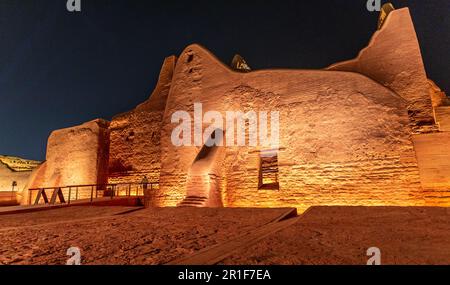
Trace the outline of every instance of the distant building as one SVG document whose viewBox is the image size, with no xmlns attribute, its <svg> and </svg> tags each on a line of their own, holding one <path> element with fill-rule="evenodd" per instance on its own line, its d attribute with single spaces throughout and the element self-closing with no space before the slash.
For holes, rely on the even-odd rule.
<svg viewBox="0 0 450 285">
<path fill-rule="evenodd" d="M 23 192 L 30 178 L 32 171 L 39 166 L 41 162 L 32 160 L 28 160 L 16 157 L 0 155 L 0 205 L 9 205 L 16 204 L 20 199 Z"/>
</svg>

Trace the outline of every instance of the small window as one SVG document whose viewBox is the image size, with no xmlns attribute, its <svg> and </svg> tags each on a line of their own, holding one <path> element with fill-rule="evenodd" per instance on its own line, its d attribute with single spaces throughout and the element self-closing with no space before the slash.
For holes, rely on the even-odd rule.
<svg viewBox="0 0 450 285">
<path fill-rule="evenodd" d="M 193 61 L 194 57 L 194 55 L 192 54 L 188 54 L 187 63 L 191 63 Z"/>
<path fill-rule="evenodd" d="M 279 190 L 278 171 L 278 156 L 277 152 L 269 151 L 261 151 L 260 154 L 259 182 L 259 190 Z"/>
</svg>

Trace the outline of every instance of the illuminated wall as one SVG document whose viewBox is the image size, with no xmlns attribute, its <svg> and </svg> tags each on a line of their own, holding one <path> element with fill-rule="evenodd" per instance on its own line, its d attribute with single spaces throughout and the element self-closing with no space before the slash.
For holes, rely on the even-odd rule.
<svg viewBox="0 0 450 285">
<path fill-rule="evenodd" d="M 419 44 L 413 23 L 408 8 L 404 8 L 390 12 L 381 29 L 375 32 L 367 47 L 362 50 L 356 59 L 335 64 L 328 68 L 328 70 L 357 72 L 365 75 L 371 78 L 394 91 L 407 100 L 411 121 L 412 129 L 414 133 L 430 132 L 436 130 L 434 123 L 432 105 L 430 94 L 430 88 L 424 66 Z"/>
<path fill-rule="evenodd" d="M 183 52 L 176 67 L 165 114 L 162 133 L 162 160 L 160 205 L 178 205 L 186 195 L 187 175 L 200 147 L 175 147 L 171 142 L 171 132 L 176 125 L 170 122 L 172 113 L 178 110 L 188 110 L 193 118 L 193 103 L 203 103 L 203 112 L 212 110 L 221 112 L 230 111 L 280 111 L 280 150 L 278 154 L 280 190 L 259 190 L 260 147 L 226 147 L 226 154 L 222 164 L 222 195 L 224 205 L 238 207 L 265 206 L 278 207 L 293 206 L 303 209 L 312 205 L 422 205 L 423 201 L 417 163 L 410 135 L 409 119 L 407 109 L 407 102 L 395 93 L 374 81 L 357 73 L 325 71 L 287 70 L 265 70 L 248 73 L 234 72 L 220 62 L 211 54 L 200 46 L 192 45 Z"/>
<path fill-rule="evenodd" d="M 27 160 L 15 157 L 4 156 L 0 156 L 0 192 L 5 191 L 21 191 L 25 186 L 31 174 L 32 170 L 39 166 L 40 162 L 36 161 Z M 12 186 L 13 182 L 16 182 L 14 188 L 14 190 Z"/>
<path fill-rule="evenodd" d="M 83 184 L 140 182 L 145 175 L 149 181 L 160 180 L 160 189 L 154 192 L 155 206 L 176 206 L 186 201 L 186 196 L 201 195 L 203 186 L 209 191 L 206 196 L 215 198 L 204 205 L 221 205 L 231 207 L 296 207 L 301 211 L 313 205 L 398 205 L 402 206 L 423 205 L 450 205 L 450 199 L 445 198 L 450 183 L 448 169 L 450 139 L 448 135 L 450 117 L 443 93 L 427 79 L 421 56 L 420 49 L 408 9 L 391 11 L 380 30 L 375 33 L 369 44 L 356 59 L 336 64 L 324 70 L 263 70 L 248 72 L 237 72 L 216 59 L 210 52 L 198 45 L 186 47 L 178 60 L 173 56 L 165 59 L 157 85 L 149 99 L 129 112 L 115 116 L 110 125 L 107 121 L 97 120 L 72 128 L 56 131 L 50 136 L 47 151 L 47 161 L 33 172 L 29 187 L 64 186 Z M 276 160 L 263 161 L 260 153 L 274 150 L 259 146 L 219 147 L 215 156 L 209 157 L 207 167 L 195 160 L 204 145 L 175 147 L 171 140 L 172 131 L 178 125 L 171 122 L 172 114 L 177 111 L 187 111 L 193 119 L 194 103 L 202 103 L 203 112 L 218 111 L 225 117 L 225 111 L 280 111 L 280 148 L 276 151 Z M 198 186 L 206 168 L 208 185 Z M 213 126 L 227 132 L 227 125 Z M 262 177 L 266 171 L 271 177 Z M 247 135 L 254 134 L 248 128 Z M 195 129 L 191 126 L 191 137 Z"/>
<path fill-rule="evenodd" d="M 177 59 L 173 56 L 165 59 L 162 67 L 157 85 L 155 89 L 148 100 L 138 106 L 133 110 L 129 112 L 115 116 L 111 122 L 110 126 L 111 136 L 110 154 L 109 165 L 109 183 L 137 182 L 141 182 L 145 175 L 149 181 L 158 181 L 160 169 L 160 130 L 167 97 L 170 87 L 174 67 Z"/>
<path fill-rule="evenodd" d="M 74 127 L 53 131 L 48 140 L 47 148 L 46 161 L 32 174 L 27 188 L 60 187 L 78 185 L 99 184 L 103 184 L 107 183 L 107 168 L 109 148 L 109 123 L 103 120 L 97 119 Z M 28 196 L 25 190 L 24 197 Z M 22 202 L 26 203 L 26 199 Z"/>
<path fill-rule="evenodd" d="M 441 133 L 415 135 L 413 139 L 419 165 L 421 180 L 424 192 L 424 196 L 427 204 L 429 205 L 450 206 L 450 197 L 449 193 L 450 185 L 450 132 L 445 132 Z"/>
<path fill-rule="evenodd" d="M 17 183 L 17 185 L 14 190 L 17 191 L 18 189 L 22 189 L 25 185 L 30 175 L 31 171 L 22 172 L 18 172 L 14 171 L 9 168 L 4 164 L 0 162 L 0 192 L 5 191 L 12 191 L 12 185 L 15 180 Z"/>
<path fill-rule="evenodd" d="M 37 168 L 42 162 L 31 160 L 23 159 L 18 157 L 6 156 L 0 155 L 0 193 L 0 197 L 0 204 L 8 203 L 12 200 L 20 202 L 22 199 L 22 192 L 26 187 L 31 175 L 33 170 Z M 13 188 L 13 182 L 15 185 Z"/>
<path fill-rule="evenodd" d="M 21 194 L 21 190 L 22 191 L 26 185 L 30 177 L 31 171 L 15 171 L 7 166 L 5 163 L 0 162 L 0 205 L 8 201 L 15 200 L 19 200 L 20 202 L 22 196 L 17 194 Z M 15 182 L 16 186 L 12 187 L 13 182 Z M 13 189 L 17 193 L 11 193 Z"/>
</svg>

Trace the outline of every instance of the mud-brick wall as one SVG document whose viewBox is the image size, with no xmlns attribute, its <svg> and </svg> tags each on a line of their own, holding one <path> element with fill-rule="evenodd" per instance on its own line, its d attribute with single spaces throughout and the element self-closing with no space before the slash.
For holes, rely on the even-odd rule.
<svg viewBox="0 0 450 285">
<path fill-rule="evenodd" d="M 155 89 L 148 100 L 141 104 L 131 111 L 114 117 L 110 125 L 111 137 L 109 169 L 109 183 L 132 183 L 141 182 L 145 175 L 149 181 L 154 182 L 159 181 L 160 163 L 160 131 L 167 97 L 169 90 L 176 59 L 175 57 L 170 57 L 165 59 L 161 71 L 157 85 Z"/>
<path fill-rule="evenodd" d="M 109 150 L 109 122 L 99 119 L 74 127 L 53 131 L 48 140 L 46 157 L 46 161 L 42 164 L 32 174 L 26 190 L 23 197 L 27 198 L 28 194 L 27 190 L 31 188 L 60 187 L 78 185 L 99 184 L 103 184 L 107 183 L 107 169 Z M 27 203 L 24 199 L 23 203 Z"/>
<path fill-rule="evenodd" d="M 4 203 L 8 204 L 8 203 L 20 201 L 22 197 L 22 191 L 27 184 L 28 181 L 32 172 L 33 171 L 15 171 L 7 166 L 7 165 L 1 162 L 0 163 L 0 204 Z M 14 192 L 15 193 L 11 192 L 13 189 L 12 185 L 14 181 L 18 184 L 14 187 Z"/>
<path fill-rule="evenodd" d="M 435 118 L 441 132 L 450 132 L 450 106 L 440 106 L 435 108 Z"/>
<path fill-rule="evenodd" d="M 424 195 L 427 205 L 438 206 L 450 206 L 450 132 L 443 132 L 441 133 L 415 135 L 413 139 L 420 171 L 421 182 L 424 189 Z"/>
<path fill-rule="evenodd" d="M 288 87 L 294 78 L 282 72 L 274 71 L 255 75 L 264 82 L 264 77 L 279 78 L 278 82 L 282 82 L 282 77 L 286 76 L 288 84 L 282 84 L 267 91 L 256 88 L 234 88 L 231 101 L 241 101 L 243 97 L 254 98 L 253 104 L 260 98 L 265 98 L 260 104 L 269 110 L 279 110 L 281 115 L 280 128 L 280 149 L 278 153 L 279 177 L 280 187 L 279 191 L 258 189 L 259 163 L 259 154 L 249 148 L 236 151 L 229 151 L 226 163 L 228 167 L 227 175 L 226 204 L 230 206 L 246 206 L 250 205 L 278 207 L 295 206 L 302 210 L 314 205 L 420 205 L 424 203 L 420 182 L 417 162 L 411 139 L 405 101 L 372 81 L 355 74 L 304 74 L 296 80 L 305 82 L 295 87 Z M 340 77 L 343 83 L 338 83 L 335 76 Z"/>
<path fill-rule="evenodd" d="M 109 164 L 109 183 L 132 183 L 141 182 L 145 175 L 149 181 L 158 181 L 160 168 L 160 151 L 159 147 L 160 143 L 160 129 L 162 117 L 162 112 L 133 111 L 127 114 L 119 116 L 114 118 L 111 124 L 111 156 Z"/>
<path fill-rule="evenodd" d="M 394 91 L 408 101 L 408 106 L 413 132 L 418 133 L 429 132 L 437 129 L 434 124 L 432 104 L 429 92 L 429 86 L 419 44 L 412 19 L 408 8 L 403 8 L 391 12 L 388 16 L 382 28 L 374 33 L 367 47 L 362 50 L 356 59 L 343 62 L 332 65 L 328 70 L 354 71 L 363 74 L 371 78 Z"/>
<path fill-rule="evenodd" d="M 5 164 L 1 162 L 0 163 L 0 192 L 5 191 L 12 191 L 12 185 L 14 181 L 18 184 L 14 187 L 14 191 L 21 191 L 26 184 L 30 176 L 31 172 L 32 171 L 15 171 L 10 168 Z"/>
<path fill-rule="evenodd" d="M 249 157 L 248 162 L 254 162 L 253 167 L 249 165 L 237 171 L 233 171 L 227 178 L 226 206 L 247 207 L 251 205 L 259 207 L 285 207 L 296 206 L 301 212 L 313 205 L 364 205 L 368 206 L 387 205 L 409 206 L 414 205 L 423 205 L 423 200 L 420 188 L 420 183 L 417 179 L 417 165 L 413 163 L 403 163 L 397 158 L 382 159 L 378 161 L 368 161 L 338 162 L 325 164 L 285 165 L 279 164 L 279 172 L 280 190 L 258 190 L 258 181 L 257 158 Z M 279 159 L 283 157 L 283 151 L 280 151 Z"/>
<path fill-rule="evenodd" d="M 251 147 L 227 148 L 225 158 L 222 163 L 223 175 L 221 182 L 224 206 L 244 207 L 267 206 L 276 207 L 295 206 L 301 209 L 314 205 L 420 205 L 424 203 L 420 183 L 418 167 L 413 147 L 406 100 L 382 85 L 360 74 L 349 72 L 292 70 L 264 70 L 244 74 L 231 71 L 203 48 L 195 45 L 187 48 L 179 59 L 175 72 L 164 118 L 161 141 L 162 159 L 161 184 L 161 205 L 174 205 L 182 199 L 186 192 L 186 178 L 200 147 L 176 147 L 170 142 L 171 132 L 176 125 L 169 122 L 173 112 L 181 110 L 188 111 L 193 119 L 193 103 L 202 103 L 203 111 L 219 111 L 224 115 L 226 111 L 280 111 L 280 150 L 278 156 L 280 190 L 259 190 L 259 150 L 263 150 L 263 146 Z"/>
<path fill-rule="evenodd" d="M 46 159 L 46 169 L 43 183 L 38 187 L 48 187 L 93 184 L 102 184 L 106 183 L 107 175 L 107 167 L 109 144 L 109 122 L 99 119 L 75 127 L 63 129 L 52 132 L 48 140 Z"/>
</svg>

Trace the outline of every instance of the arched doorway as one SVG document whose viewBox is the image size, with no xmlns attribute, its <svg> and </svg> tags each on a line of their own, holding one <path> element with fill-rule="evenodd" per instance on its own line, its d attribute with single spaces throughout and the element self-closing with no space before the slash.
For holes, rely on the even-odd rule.
<svg viewBox="0 0 450 285">
<path fill-rule="evenodd" d="M 220 129 L 216 129 L 211 135 L 208 141 L 201 149 L 194 161 L 189 171 L 187 179 L 186 197 L 178 206 L 209 207 L 221 207 L 223 206 L 220 188 L 221 170 L 221 164 L 223 160 L 224 148 L 210 142 L 215 141 L 223 141 L 224 131 Z"/>
</svg>

